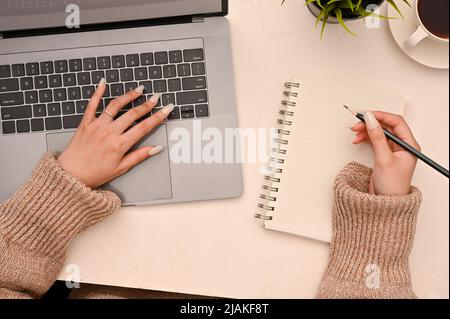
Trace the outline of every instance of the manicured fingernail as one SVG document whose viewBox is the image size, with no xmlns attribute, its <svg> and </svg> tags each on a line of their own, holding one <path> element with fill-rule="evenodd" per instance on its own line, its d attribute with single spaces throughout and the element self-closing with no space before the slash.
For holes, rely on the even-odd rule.
<svg viewBox="0 0 450 319">
<path fill-rule="evenodd" d="M 105 78 L 101 78 L 98 84 L 99 87 L 103 86 L 107 83 L 106 82 Z"/>
<path fill-rule="evenodd" d="M 364 114 L 364 118 L 367 126 L 370 130 L 374 129 L 380 126 L 379 122 L 378 121 L 372 112 L 365 112 Z"/>
<path fill-rule="evenodd" d="M 157 94 L 152 95 L 150 99 L 150 102 L 154 103 L 152 104 L 157 104 L 160 98 L 160 94 L 159 93 L 155 93 Z"/>
<path fill-rule="evenodd" d="M 173 111 L 175 106 L 172 103 L 168 105 L 161 109 L 161 112 L 166 116 L 167 116 Z"/>
<path fill-rule="evenodd" d="M 137 87 L 134 91 L 137 93 L 142 94 L 144 92 L 145 88 L 145 86 L 141 85 Z"/>
<path fill-rule="evenodd" d="M 153 156 L 158 154 L 160 153 L 164 150 L 164 146 L 160 145 L 158 146 L 156 146 L 151 149 L 148 153 L 149 156 Z"/>
</svg>

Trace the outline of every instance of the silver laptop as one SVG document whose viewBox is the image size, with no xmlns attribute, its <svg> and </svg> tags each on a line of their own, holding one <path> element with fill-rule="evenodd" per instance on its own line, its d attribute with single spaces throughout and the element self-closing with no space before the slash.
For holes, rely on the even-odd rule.
<svg viewBox="0 0 450 319">
<path fill-rule="evenodd" d="M 0 202 L 12 195 L 30 175 L 43 153 L 48 150 L 58 152 L 63 151 L 80 122 L 87 102 L 101 77 L 106 77 L 109 89 L 99 108 L 100 113 L 110 100 L 141 84 L 146 86 L 145 96 L 126 107 L 128 109 L 140 104 L 156 92 L 161 93 L 161 106 L 172 103 L 177 106 L 166 122 L 141 141 L 139 145 L 166 145 L 165 152 L 152 158 L 105 186 L 118 194 L 125 205 L 143 205 L 238 197 L 243 191 L 241 165 L 233 161 L 215 161 L 208 163 L 190 156 L 190 160 L 174 159 L 171 150 L 179 141 L 176 137 L 180 131 L 187 132 L 194 140 L 199 126 L 203 129 L 213 128 L 225 136 L 225 130 L 237 127 L 233 71 L 228 22 L 224 17 L 228 11 L 228 0 L 83 0 L 73 1 L 37 0 L 0 0 Z M 208 140 L 190 143 L 204 146 Z"/>
</svg>

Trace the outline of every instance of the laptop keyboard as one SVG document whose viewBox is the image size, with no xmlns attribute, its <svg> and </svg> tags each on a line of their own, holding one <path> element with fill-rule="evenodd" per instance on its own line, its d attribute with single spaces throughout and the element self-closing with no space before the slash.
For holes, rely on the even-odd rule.
<svg viewBox="0 0 450 319">
<path fill-rule="evenodd" d="M 151 113 L 159 111 L 162 106 L 173 103 L 176 107 L 167 120 L 177 120 L 209 117 L 209 111 L 206 72 L 203 49 L 195 49 L 137 53 L 53 61 L 38 61 L 30 63 L 6 65 L 0 65 L 0 105 L 2 134 L 12 134 L 71 129 L 78 128 L 88 102 L 101 78 L 106 78 L 107 87 L 104 97 L 98 108 L 97 113 L 101 113 L 111 100 L 141 85 L 145 86 L 144 95 L 125 107 L 118 116 L 143 103 L 155 93 L 161 93 L 160 103 Z"/>
</svg>

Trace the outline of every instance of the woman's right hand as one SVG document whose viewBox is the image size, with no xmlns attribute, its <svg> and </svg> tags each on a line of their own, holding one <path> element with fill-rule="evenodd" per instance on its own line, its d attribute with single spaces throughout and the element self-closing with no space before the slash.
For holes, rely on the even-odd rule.
<svg viewBox="0 0 450 319">
<path fill-rule="evenodd" d="M 104 94 L 106 87 L 105 80 L 101 80 L 87 107 L 83 118 L 77 130 L 70 143 L 58 159 L 58 161 L 62 168 L 89 187 L 96 188 L 123 174 L 146 159 L 163 151 L 163 146 L 145 146 L 128 153 L 133 146 L 165 120 L 175 107 L 171 103 L 133 127 L 132 124 L 152 110 L 158 104 L 159 94 L 154 94 L 151 99 L 139 106 L 133 108 L 118 118 L 114 119 L 120 110 L 143 94 L 145 87 L 141 86 L 115 99 L 106 107 L 105 111 L 97 119 L 96 112 L 99 104 Z"/>
<path fill-rule="evenodd" d="M 365 112 L 364 117 L 366 123 L 362 122 L 357 123 L 352 129 L 356 134 L 356 139 L 352 142 L 356 145 L 365 142 L 371 143 L 374 154 L 374 162 L 372 175 L 369 189 L 369 193 L 377 195 L 399 196 L 408 194 L 410 192 L 411 184 L 417 162 L 417 158 L 396 144 L 386 138 L 383 131 L 384 128 L 395 134 L 399 138 L 420 151 L 420 147 L 413 135 L 405 120 L 401 116 L 383 112 Z"/>
</svg>

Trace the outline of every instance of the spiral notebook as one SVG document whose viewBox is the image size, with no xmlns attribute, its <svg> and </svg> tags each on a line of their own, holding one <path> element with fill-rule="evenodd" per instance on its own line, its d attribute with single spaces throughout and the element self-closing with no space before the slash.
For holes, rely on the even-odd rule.
<svg viewBox="0 0 450 319">
<path fill-rule="evenodd" d="M 268 229 L 285 232 L 325 242 L 330 242 L 332 233 L 333 182 L 340 170 L 350 161 L 356 161 L 368 165 L 372 164 L 372 151 L 368 145 L 355 146 L 351 142 L 354 136 L 350 129 L 358 120 L 345 110 L 341 105 L 346 104 L 359 111 L 368 110 L 380 110 L 403 115 L 405 103 L 403 98 L 388 95 L 356 85 L 306 78 L 308 79 L 289 82 L 285 84 L 278 119 L 276 123 L 279 137 L 275 139 L 276 145 L 268 162 L 268 173 L 264 178 L 257 212 L 255 216 L 263 221 L 263 226 Z"/>
</svg>

